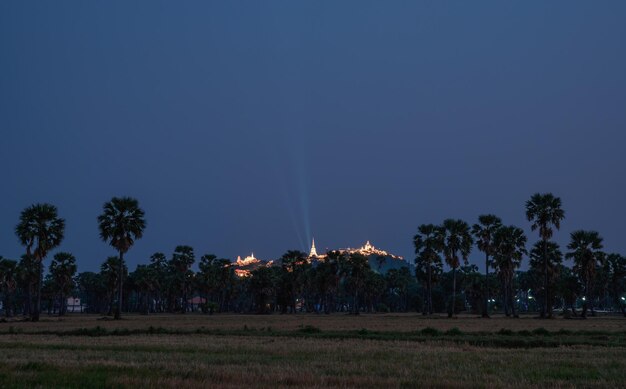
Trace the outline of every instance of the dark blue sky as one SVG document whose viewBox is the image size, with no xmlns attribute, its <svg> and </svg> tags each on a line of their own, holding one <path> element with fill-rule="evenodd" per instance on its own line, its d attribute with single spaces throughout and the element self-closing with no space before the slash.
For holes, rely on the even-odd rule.
<svg viewBox="0 0 626 389">
<path fill-rule="evenodd" d="M 412 237 L 418 225 L 457 216 L 473 224 L 479 214 L 490 212 L 527 229 L 523 205 L 532 193 L 550 191 L 562 198 L 567 217 L 557 240 L 564 245 L 572 229 L 598 229 L 608 250 L 626 253 L 624 234 L 626 179 L 626 1 L 483 2 L 401 1 L 165 2 L 41 2 L 3 1 L 0 5 L 0 164 L 2 195 L 0 203 L 0 255 L 17 258 L 23 251 L 12 232 L 22 209 L 33 202 L 52 202 L 68 222 L 62 249 L 76 254 L 80 270 L 95 270 L 113 250 L 99 240 L 96 219 L 104 202 L 117 194 L 137 197 L 147 213 L 148 230 L 128 255 L 131 269 L 155 251 L 171 252 L 177 244 L 191 244 L 200 255 L 208 252 L 231 258 L 254 251 L 261 258 L 273 258 L 292 248 L 305 249 L 307 239 L 314 234 L 319 249 L 361 245 L 367 238 L 381 248 L 412 258 Z"/>
</svg>

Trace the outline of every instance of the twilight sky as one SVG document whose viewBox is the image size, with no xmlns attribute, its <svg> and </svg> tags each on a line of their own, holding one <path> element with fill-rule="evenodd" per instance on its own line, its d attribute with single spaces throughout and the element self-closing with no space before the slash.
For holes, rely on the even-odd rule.
<svg viewBox="0 0 626 389">
<path fill-rule="evenodd" d="M 36 2 L 8 1 L 0 2 L 0 256 L 18 258 L 23 252 L 13 232 L 21 210 L 34 202 L 53 202 L 67 222 L 66 238 L 60 249 L 76 254 L 80 271 L 93 270 L 114 250 L 99 240 L 96 219 L 105 201 L 118 194 L 136 197 L 146 212 L 148 224 L 145 235 L 127 255 L 131 270 L 157 250 L 170 254 L 177 244 L 191 244 L 199 255 L 209 253 L 231 258 L 253 252 L 262 259 L 276 258 L 288 249 L 305 249 L 312 234 L 319 249 L 361 245 L 367 238 L 382 249 L 413 258 L 412 237 L 418 225 L 457 216 L 473 224 L 480 213 L 494 213 L 530 232 L 523 204 L 534 192 L 551 192 L 562 198 L 567 217 L 556 239 L 565 245 L 572 229 L 597 229 L 605 239 L 605 249 L 626 254 L 624 223 L 626 219 L 626 1 L 480 2 L 454 1 L 335 1 Z M 482 261 L 482 253 L 473 252 L 473 262 Z"/>
</svg>

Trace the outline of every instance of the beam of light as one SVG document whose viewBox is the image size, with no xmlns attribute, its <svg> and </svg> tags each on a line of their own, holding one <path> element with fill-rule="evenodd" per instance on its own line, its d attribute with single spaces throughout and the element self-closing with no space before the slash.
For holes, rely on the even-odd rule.
<svg viewBox="0 0 626 389">
<path fill-rule="evenodd" d="M 310 218 L 310 202 L 307 170 L 305 164 L 306 155 L 303 151 L 302 141 L 298 142 L 292 133 L 288 132 L 280 142 L 280 152 L 275 154 L 278 158 L 276 161 L 276 172 L 280 182 L 279 185 L 282 189 L 283 207 L 287 210 L 299 245 L 299 249 L 308 253 L 312 238 Z"/>
<path fill-rule="evenodd" d="M 292 194 L 292 186 L 287 185 L 286 181 L 282 179 L 282 192 L 285 199 L 284 204 L 287 209 L 289 213 L 290 219 L 292 223 L 293 229 L 297 237 L 300 248 L 302 250 L 306 249 L 306 244 L 305 240 L 306 238 L 303 234 L 301 225 L 302 221 L 294 205 Z"/>
</svg>

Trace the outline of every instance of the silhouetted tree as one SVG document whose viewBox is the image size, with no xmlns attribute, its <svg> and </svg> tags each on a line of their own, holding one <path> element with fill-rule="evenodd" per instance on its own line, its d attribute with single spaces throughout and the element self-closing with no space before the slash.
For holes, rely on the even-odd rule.
<svg viewBox="0 0 626 389">
<path fill-rule="evenodd" d="M 616 307 L 620 309 L 624 316 L 626 317 L 626 257 L 616 253 L 612 253 L 606 256 L 606 262 L 609 268 L 609 292 Z"/>
<path fill-rule="evenodd" d="M 18 272 L 17 261 L 0 257 L 0 290 L 3 296 L 3 303 L 4 313 L 7 318 L 12 316 L 13 298 L 14 293 L 17 287 L 18 277 Z"/>
<path fill-rule="evenodd" d="M 120 279 L 125 278 L 128 272 L 127 267 L 120 257 L 110 256 L 102 264 L 100 273 L 107 291 L 109 305 L 108 314 L 112 314 L 115 309 L 115 296 L 117 288 L 120 282 Z"/>
<path fill-rule="evenodd" d="M 495 233 L 502 225 L 500 217 L 490 214 L 479 216 L 479 223 L 473 225 L 472 232 L 475 238 L 479 250 L 485 253 L 485 276 L 483 293 L 484 297 L 484 300 L 482 312 L 482 317 L 489 317 L 488 306 L 489 308 L 489 274 L 490 258 L 493 254 L 493 237 Z"/>
<path fill-rule="evenodd" d="M 165 310 L 164 297 L 163 291 L 167 290 L 168 284 L 168 262 L 165 254 L 156 251 L 150 258 L 150 264 L 148 265 L 154 273 L 155 281 L 155 290 L 154 292 L 156 301 L 155 304 L 155 311 L 162 312 Z"/>
<path fill-rule="evenodd" d="M 123 274 L 124 254 L 130 249 L 137 239 L 141 238 L 146 225 L 144 218 L 144 211 L 140 208 L 137 200 L 129 197 L 115 197 L 103 205 L 103 213 L 98 217 L 98 221 L 100 233 L 100 238 L 115 248 L 119 254 L 119 266 L 118 273 L 120 276 L 118 282 L 118 295 L 117 308 L 115 312 L 115 320 L 120 319 L 121 315 L 123 294 Z"/>
<path fill-rule="evenodd" d="M 526 203 L 526 216 L 528 220 L 532 222 L 531 227 L 533 231 L 538 230 L 543 246 L 544 276 L 544 305 L 541 313 L 541 317 L 552 318 L 552 304 L 550 300 L 550 285 L 548 271 L 548 261 L 547 244 L 553 233 L 553 227 L 559 230 L 561 221 L 563 220 L 565 215 L 562 208 L 561 199 L 549 193 L 543 194 L 535 193 Z"/>
<path fill-rule="evenodd" d="M 442 273 L 442 260 L 439 254 L 443 249 L 443 236 L 442 228 L 431 224 L 423 224 L 418 227 L 418 232 L 413 239 L 416 257 L 415 261 L 416 267 L 416 277 L 426 282 L 426 293 L 423 312 L 425 314 L 433 314 L 432 292 L 433 280 L 436 274 Z"/>
<path fill-rule="evenodd" d="M 523 232 L 520 228 L 513 226 L 499 227 L 493 237 L 493 248 L 494 264 L 502 281 L 503 287 L 503 299 L 506 316 L 509 316 L 509 309 L 511 309 L 513 316 L 517 317 L 515 306 L 515 300 L 513 290 L 513 277 L 516 269 L 520 267 L 523 257 L 527 252 L 525 246 L 527 240 Z"/>
<path fill-rule="evenodd" d="M 449 317 L 455 316 L 456 284 L 456 270 L 460 264 L 461 257 L 466 265 L 467 264 L 473 241 L 468 224 L 462 220 L 446 219 L 443 224 L 442 234 L 443 252 L 446 262 L 452 269 L 453 277 L 453 289 L 451 307 L 449 313 Z"/>
<path fill-rule="evenodd" d="M 359 313 L 359 294 L 364 288 L 367 273 L 370 269 L 368 257 L 358 253 L 354 253 L 349 255 L 349 280 L 353 290 L 353 314 L 358 315 Z"/>
<path fill-rule="evenodd" d="M 66 298 L 70 294 L 74 287 L 74 281 L 73 279 L 77 271 L 76 258 L 70 253 L 64 252 L 60 252 L 55 254 L 50 265 L 50 273 L 59 297 L 59 317 L 65 314 L 67 310 Z"/>
<path fill-rule="evenodd" d="M 545 299 L 547 298 L 551 307 L 554 303 L 554 299 L 552 295 L 546 297 L 548 291 L 551 291 L 559 275 L 559 270 L 563 259 L 563 255 L 558 244 L 551 241 L 546 242 L 538 241 L 533 246 L 530 252 L 529 271 L 537 282 L 533 284 L 534 293 L 535 297 L 541 299 L 540 311 L 545 310 Z M 548 275 L 547 279 L 545 278 L 546 270 Z M 546 285 L 550 286 L 546 291 Z"/>
<path fill-rule="evenodd" d="M 77 290 L 82 302 L 86 307 L 86 311 L 90 313 L 106 313 L 106 310 L 110 302 L 110 298 L 107 297 L 108 292 L 101 274 L 92 272 L 82 272 L 77 275 L 76 280 Z"/>
<path fill-rule="evenodd" d="M 591 306 L 592 314 L 595 315 L 593 308 L 593 301 L 594 299 L 592 287 L 596 273 L 596 268 L 602 264 L 604 260 L 604 254 L 602 251 L 603 246 L 602 243 L 603 240 L 596 231 L 590 231 L 578 230 L 571 233 L 571 240 L 567 247 L 570 251 L 566 254 L 566 258 L 574 260 L 574 271 L 578 276 L 584 288 L 583 305 L 582 317 L 585 318 L 587 314 L 587 310 L 589 305 Z"/>
<path fill-rule="evenodd" d="M 295 250 L 289 250 L 280 258 L 280 263 L 282 271 L 281 284 L 279 294 L 279 302 L 282 312 L 286 313 L 289 306 L 292 313 L 296 313 L 296 301 L 302 287 L 302 277 L 308 264 L 306 253 Z"/>
<path fill-rule="evenodd" d="M 21 244 L 26 247 L 26 255 L 33 259 L 38 269 L 38 277 L 35 289 L 35 303 L 31 321 L 38 321 L 39 319 L 41 304 L 41 295 L 43 268 L 42 264 L 49 251 L 59 246 L 64 237 L 65 223 L 64 219 L 58 217 L 57 207 L 49 204 L 35 204 L 21 211 L 20 220 L 15 229 L 15 233 L 19 239 Z"/>
<path fill-rule="evenodd" d="M 180 308 L 181 313 L 185 313 L 187 310 L 187 293 L 191 284 L 192 275 L 190 270 L 195 260 L 195 255 L 192 247 L 184 245 L 180 245 L 176 247 L 170 262 L 174 272 L 174 280 L 178 290 L 181 303 Z"/>
</svg>

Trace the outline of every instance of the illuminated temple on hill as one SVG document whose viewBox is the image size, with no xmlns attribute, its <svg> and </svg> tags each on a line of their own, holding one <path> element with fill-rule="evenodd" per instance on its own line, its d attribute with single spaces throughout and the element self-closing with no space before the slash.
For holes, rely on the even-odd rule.
<svg viewBox="0 0 626 389">
<path fill-rule="evenodd" d="M 391 268 L 398 268 L 407 265 L 401 256 L 397 256 L 375 247 L 368 240 L 364 245 L 358 248 L 346 248 L 337 250 L 338 252 L 348 254 L 360 254 L 369 258 L 370 266 L 375 270 L 382 272 Z M 242 277 L 247 277 L 251 275 L 251 272 L 261 267 L 269 267 L 273 266 L 275 262 L 271 260 L 269 261 L 258 259 L 252 254 L 242 259 L 239 255 L 232 265 L 237 276 Z M 327 258 L 327 254 L 319 254 L 316 248 L 314 239 L 313 239 L 307 260 L 314 264 L 318 262 L 323 261 Z M 379 261 L 382 257 L 385 261 Z M 384 266 L 381 264 L 384 262 Z"/>
<path fill-rule="evenodd" d="M 341 253 L 356 254 L 360 254 L 366 256 L 372 256 L 387 257 L 398 260 L 403 260 L 403 257 L 394 255 L 387 252 L 388 251 L 381 250 L 373 246 L 368 239 L 364 245 L 359 248 L 346 248 L 337 250 Z M 315 241 L 313 238 L 312 244 L 309 255 L 309 259 L 324 259 L 327 255 L 318 255 L 315 245 Z"/>
<path fill-rule="evenodd" d="M 255 258 L 254 253 L 250 255 L 241 260 L 241 256 L 238 256 L 237 259 L 233 265 L 235 268 L 235 274 L 240 277 L 246 277 L 250 276 L 252 271 L 262 266 L 269 267 L 273 265 L 273 261 L 263 261 L 259 259 Z"/>
</svg>

